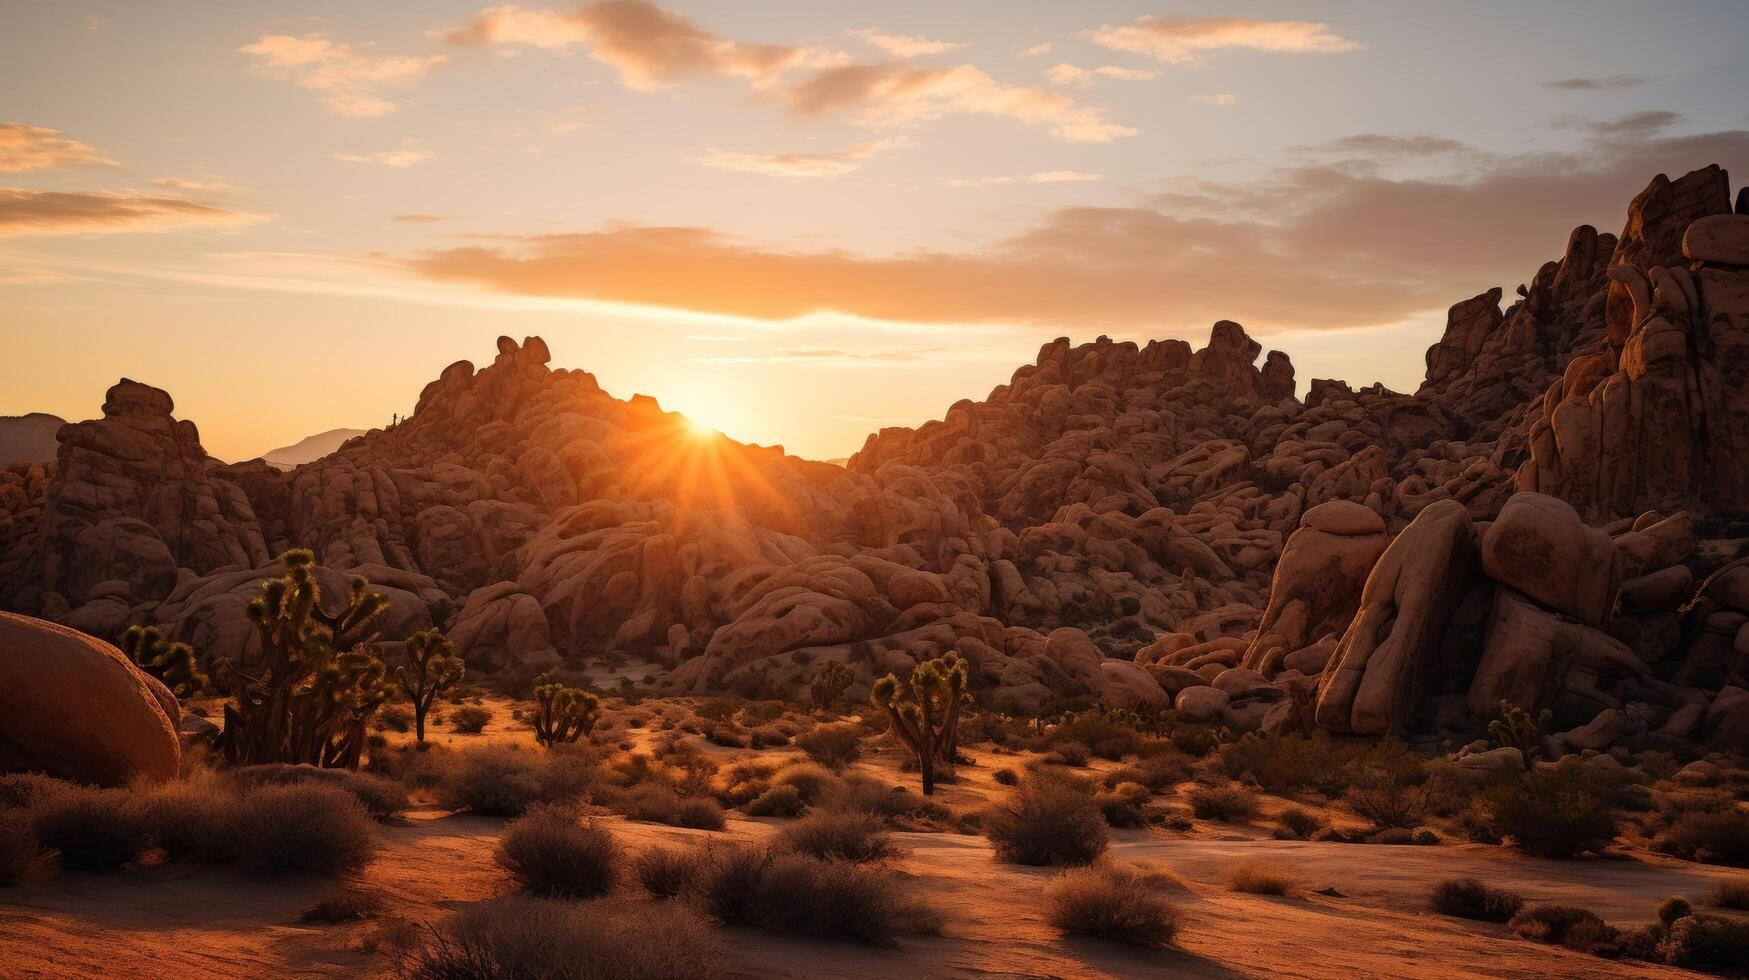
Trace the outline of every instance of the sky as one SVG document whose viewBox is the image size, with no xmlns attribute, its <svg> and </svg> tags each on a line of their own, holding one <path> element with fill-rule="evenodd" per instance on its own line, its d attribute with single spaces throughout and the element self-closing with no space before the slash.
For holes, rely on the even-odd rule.
<svg viewBox="0 0 1749 980">
<path fill-rule="evenodd" d="M 97 415 L 105 389 L 123 375 L 167 389 L 216 457 L 243 460 L 328 428 L 383 426 L 451 361 L 489 362 L 497 335 L 544 337 L 557 367 L 588 369 L 615 396 L 643 393 L 733 437 L 820 459 L 849 456 L 873 429 L 939 418 L 955 400 L 983 397 L 1053 338 L 1205 341 L 1214 320 L 1235 319 L 1266 346 L 1291 354 L 1302 387 L 1315 376 L 1414 391 L 1450 305 L 1498 285 L 1510 296 L 1583 223 L 1618 232 L 1628 200 L 1654 176 L 1716 163 L 1749 175 L 1749 5 L 1737 0 L 1445 0 L 853 3 L 834 0 L 488 5 L 477 2 L 283 3 L 195 0 L 163 4 L 0 1 L 0 414 Z"/>
</svg>

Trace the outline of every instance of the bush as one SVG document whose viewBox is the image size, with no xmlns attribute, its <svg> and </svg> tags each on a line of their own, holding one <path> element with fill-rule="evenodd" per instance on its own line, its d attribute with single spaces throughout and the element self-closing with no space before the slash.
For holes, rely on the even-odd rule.
<svg viewBox="0 0 1749 980">
<path fill-rule="evenodd" d="M 1749 868 L 1749 810 L 1729 811 L 1688 813 L 1681 816 L 1655 838 L 1654 845 L 1659 851 L 1695 861 Z"/>
<path fill-rule="evenodd" d="M 999 859 L 1025 865 L 1081 865 L 1090 863 L 1106 851 L 1110 839 L 1105 820 L 1084 784 L 1073 776 L 1047 771 L 1037 772 L 1009 793 L 1005 801 L 986 812 L 983 822 L 986 836 L 992 841 Z"/>
<path fill-rule="evenodd" d="M 1692 906 L 1687 900 L 1679 896 L 1672 895 L 1663 899 L 1655 909 L 1655 917 L 1660 924 L 1666 927 L 1670 926 L 1675 920 L 1692 913 Z"/>
<path fill-rule="evenodd" d="M 840 771 L 861 757 L 861 734 L 858 725 L 847 723 L 818 726 L 794 739 L 795 744 L 805 752 L 810 759 L 835 771 Z"/>
<path fill-rule="evenodd" d="M 1539 942 L 1562 945 L 1587 952 L 1608 928 L 1601 918 L 1588 910 L 1556 905 L 1541 905 L 1522 910 L 1510 918 L 1508 925 L 1512 932 L 1522 938 Z"/>
<path fill-rule="evenodd" d="M 722 808 L 715 800 L 704 797 L 682 799 L 675 813 L 676 825 L 684 828 L 714 831 L 721 831 L 726 825 L 726 816 Z"/>
<path fill-rule="evenodd" d="M 630 906 L 601 903 L 576 904 L 515 896 L 479 903 L 467 909 L 401 962 L 399 972 L 410 980 L 467 980 L 471 978 L 538 978 L 542 980 L 692 980 L 717 975 L 722 954 L 719 938 L 697 915 L 681 905 Z"/>
<path fill-rule="evenodd" d="M 1017 785 L 1020 781 L 1019 777 L 1014 770 L 1007 768 L 1000 768 L 992 772 L 992 778 L 997 784 L 1011 787 Z"/>
<path fill-rule="evenodd" d="M 399 705 L 386 705 L 379 709 L 376 715 L 376 720 L 382 728 L 399 733 L 404 733 L 409 731 L 413 723 L 413 714 L 407 707 Z"/>
<path fill-rule="evenodd" d="M 1716 907 L 1742 910 L 1749 910 L 1749 877 L 1738 877 L 1720 881 L 1710 895 L 1708 903 Z"/>
<path fill-rule="evenodd" d="M 70 870 L 109 871 L 135 859 L 150 842 L 145 827 L 124 790 L 67 785 L 37 796 L 30 811 L 33 830 L 42 847 L 59 851 L 62 866 Z"/>
<path fill-rule="evenodd" d="M 593 823 L 581 823 L 575 810 L 559 805 L 539 804 L 508 826 L 495 851 L 495 861 L 527 891 L 540 896 L 567 898 L 594 898 L 608 893 L 617 881 L 621 857 L 617 843 L 609 831 Z"/>
<path fill-rule="evenodd" d="M 821 860 L 801 853 L 776 854 L 756 847 L 736 846 L 710 851 L 703 861 L 697 890 L 705 910 L 725 924 L 749 926 L 810 936 L 827 936 L 883 945 L 890 944 L 895 933 L 938 930 L 939 919 L 929 910 L 903 898 L 893 875 L 881 870 L 845 862 Z"/>
<path fill-rule="evenodd" d="M 1195 786 L 1187 795 L 1195 817 L 1230 822 L 1250 819 L 1258 814 L 1258 803 L 1254 792 L 1240 785 L 1233 784 L 1219 787 Z"/>
<path fill-rule="evenodd" d="M 335 924 L 376 918 L 381 913 L 384 904 L 380 895 L 355 888 L 345 887 L 331 890 L 318 897 L 315 903 L 300 916 L 300 922 Z"/>
<path fill-rule="evenodd" d="M 586 795 L 597 780 L 597 772 L 587 756 L 554 750 L 542 756 L 533 752 L 502 747 L 488 747 L 459 754 L 437 786 L 438 801 L 447 809 L 468 809 L 479 815 L 511 817 L 518 816 L 535 804 L 561 802 Z"/>
<path fill-rule="evenodd" d="M 452 730 L 458 733 L 471 735 L 482 733 L 492 718 L 491 712 L 482 706 L 465 705 L 456 708 L 449 713 L 449 719 Z"/>
<path fill-rule="evenodd" d="M 1337 749 L 1322 732 L 1310 738 L 1296 733 L 1269 735 L 1250 733 L 1219 748 L 1225 771 L 1234 778 L 1249 774 L 1267 791 L 1281 793 L 1310 789 L 1330 795 L 1340 794 L 1351 778 L 1350 767 L 1354 753 Z"/>
<path fill-rule="evenodd" d="M 1605 848 L 1616 836 L 1616 822 L 1606 806 L 1593 791 L 1588 779 L 1576 767 L 1554 766 L 1524 772 L 1489 789 L 1485 798 L 1491 827 L 1496 833 L 1510 837 L 1524 851 L 1542 857 L 1564 858 Z"/>
<path fill-rule="evenodd" d="M 823 801 L 829 796 L 841 791 L 844 785 L 840 778 L 818 764 L 806 763 L 796 763 L 779 770 L 772 778 L 772 786 L 792 786 L 797 790 L 804 805 L 813 806 Z"/>
<path fill-rule="evenodd" d="M 245 794 L 237 805 L 230 838 L 238 859 L 245 869 L 260 874 L 302 873 L 336 875 L 356 872 L 374 856 L 378 843 L 376 825 L 357 797 L 335 786 L 311 784 L 259 787 Z"/>
<path fill-rule="evenodd" d="M 746 815 L 756 817 L 793 817 L 799 815 L 805 808 L 800 791 L 795 785 L 786 784 L 771 787 L 754 799 L 743 805 L 742 810 Z"/>
<path fill-rule="evenodd" d="M 54 855 L 43 850 L 27 813 L 17 810 L 0 810 L 0 886 L 41 881 L 52 876 L 58 864 Z"/>
<path fill-rule="evenodd" d="M 1509 891 L 1490 887 L 1473 878 L 1455 878 L 1443 881 L 1434 888 L 1431 898 L 1432 909 L 1445 915 L 1488 922 L 1508 922 L 1523 908 L 1523 897 Z"/>
<path fill-rule="evenodd" d="M 242 767 L 224 771 L 221 778 L 240 789 L 262 786 L 300 786 L 312 784 L 337 788 L 351 795 L 376 819 L 387 819 L 404 811 L 408 804 L 407 790 L 398 783 L 378 775 L 342 769 L 322 768 L 311 765 L 263 764 Z"/>
<path fill-rule="evenodd" d="M 228 862 L 237 858 L 237 844 L 234 838 L 240 794 L 223 781 L 198 774 L 185 780 L 152 787 L 137 794 L 134 801 L 135 810 L 152 844 L 163 850 L 169 858 L 215 864 Z"/>
<path fill-rule="evenodd" d="M 1235 865 L 1229 872 L 1229 883 L 1233 890 L 1249 894 L 1284 896 L 1296 893 L 1301 888 L 1298 880 L 1279 865 L 1263 861 L 1244 861 Z"/>
<path fill-rule="evenodd" d="M 879 818 L 867 813 L 848 811 L 815 811 L 781 830 L 779 841 L 783 848 L 818 858 L 862 862 L 881 860 L 894 856 L 899 851 Z"/>
<path fill-rule="evenodd" d="M 1110 826 L 1121 828 L 1140 826 L 1144 820 L 1143 807 L 1150 795 L 1148 789 L 1139 783 L 1123 782 L 1107 791 L 1095 795 L 1094 800 Z"/>
<path fill-rule="evenodd" d="M 1324 821 L 1319 816 L 1298 806 L 1288 806 L 1277 817 L 1277 825 L 1273 835 L 1278 839 L 1291 840 L 1307 840 L 1324 827 Z"/>
<path fill-rule="evenodd" d="M 1658 948 L 1665 962 L 1694 969 L 1714 971 L 1742 970 L 1745 964 L 1749 964 L 1749 922 L 1708 914 L 1693 914 L 1674 920 Z"/>
<path fill-rule="evenodd" d="M 1163 946 L 1169 944 L 1178 931 L 1182 913 L 1178 905 L 1162 893 L 1158 883 L 1132 869 L 1109 864 L 1104 864 L 1065 872 L 1051 881 L 1044 890 L 1047 920 L 1065 933 L 1103 938 L 1138 945 Z"/>
<path fill-rule="evenodd" d="M 697 880 L 703 858 L 699 851 L 684 851 L 658 847 L 647 850 L 638 856 L 633 865 L 633 872 L 638 881 L 651 896 L 662 899 L 676 898 L 689 890 Z"/>
<path fill-rule="evenodd" d="M 28 808 L 42 797 L 74 785 L 39 773 L 10 773 L 0 775 L 0 810 L 17 807 Z"/>
</svg>

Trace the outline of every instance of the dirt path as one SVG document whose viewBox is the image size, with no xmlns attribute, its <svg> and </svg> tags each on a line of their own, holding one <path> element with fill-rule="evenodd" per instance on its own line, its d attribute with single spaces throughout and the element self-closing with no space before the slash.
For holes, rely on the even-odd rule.
<svg viewBox="0 0 1749 980">
<path fill-rule="evenodd" d="M 1513 939 L 1503 927 L 1462 921 L 1424 911 L 1427 892 L 1441 878 L 1467 874 L 1519 891 L 1530 899 L 1586 906 L 1618 924 L 1648 920 L 1657 901 L 1673 892 L 1697 897 L 1728 872 L 1670 861 L 1539 861 L 1483 845 L 1395 847 L 1241 839 L 1165 839 L 1130 830 L 1119 835 L 1112 856 L 1167 867 L 1184 879 L 1186 918 L 1176 951 L 1142 952 L 1099 941 L 1065 939 L 1043 921 L 1041 894 L 1051 872 L 999 864 L 982 838 L 944 834 L 898 834 L 910 853 L 897 868 L 946 914 L 944 935 L 907 939 L 892 951 L 728 929 L 726 975 L 753 978 L 833 976 L 855 978 L 1001 977 L 1614 977 L 1692 974 L 1636 963 L 1618 963 Z M 108 876 L 68 874 L 42 887 L 0 889 L 0 970 L 4 977 L 111 977 L 360 976 L 385 972 L 386 957 L 374 951 L 381 925 L 316 926 L 297 923 L 298 916 L 328 886 L 318 881 L 262 881 L 223 871 L 167 866 Z M 451 908 L 501 893 L 506 885 L 490 858 L 503 821 L 423 812 L 386 828 L 386 847 L 364 874 L 364 884 L 387 897 L 392 915 L 418 923 L 439 921 Z M 1312 889 L 1334 887 L 1342 896 L 1264 897 L 1232 893 L 1223 882 L 1235 860 L 1265 858 L 1293 871 Z M 713 835 L 612 819 L 628 850 Z M 772 832 L 766 822 L 734 819 L 729 833 L 754 839 Z"/>
</svg>

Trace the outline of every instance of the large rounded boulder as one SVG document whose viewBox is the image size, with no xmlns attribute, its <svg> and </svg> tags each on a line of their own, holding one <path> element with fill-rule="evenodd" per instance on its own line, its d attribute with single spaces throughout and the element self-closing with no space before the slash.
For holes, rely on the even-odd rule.
<svg viewBox="0 0 1749 980">
<path fill-rule="evenodd" d="M 61 778 L 104 785 L 117 785 L 140 779 L 155 781 L 176 778 L 180 760 L 176 700 L 164 686 L 138 669 L 116 647 L 61 625 L 0 611 L 0 771 L 40 771 Z"/>
</svg>

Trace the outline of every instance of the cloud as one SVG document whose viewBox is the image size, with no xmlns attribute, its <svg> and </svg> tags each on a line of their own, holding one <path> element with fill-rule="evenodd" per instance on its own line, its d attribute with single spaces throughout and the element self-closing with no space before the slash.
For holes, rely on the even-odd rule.
<svg viewBox="0 0 1749 980">
<path fill-rule="evenodd" d="M 1150 80 L 1158 77 L 1159 73 L 1151 70 L 1129 69 L 1116 66 L 1105 66 L 1091 70 L 1086 69 L 1067 63 L 1061 63 L 1046 71 L 1046 78 L 1054 84 L 1059 86 L 1088 87 L 1093 85 L 1097 78 L 1102 77 L 1126 80 Z"/>
<path fill-rule="evenodd" d="M 694 24 L 684 15 L 638 0 L 607 0 L 564 11 L 532 10 L 510 5 L 486 8 L 470 24 L 442 35 L 456 45 L 524 45 L 557 52 L 580 45 L 589 47 L 592 58 L 616 69 L 623 86 L 646 91 L 664 88 L 692 75 L 743 76 L 762 88 L 790 69 L 834 61 L 831 53 L 796 45 L 743 43 L 727 40 Z"/>
<path fill-rule="evenodd" d="M 991 323 L 1142 332 L 1199 328 L 1217 318 L 1234 318 L 1263 331 L 1380 326 L 1443 308 L 1488 288 L 1524 282 L 1545 260 L 1558 256 L 1571 228 L 1586 221 L 1614 231 L 1630 198 L 1657 172 L 1679 174 L 1711 162 L 1749 168 L 1749 132 L 1737 130 L 1688 136 L 1643 138 L 1592 134 L 1572 151 L 1515 155 L 1470 154 L 1482 163 L 1462 176 L 1437 180 L 1390 175 L 1396 157 L 1286 167 L 1257 180 L 1183 182 L 1127 207 L 1075 207 L 1047 213 L 1018 233 L 980 247 L 876 255 L 782 247 L 739 239 L 708 228 L 615 226 L 594 232 L 502 238 L 390 260 L 392 265 L 423 278 L 524 296 L 577 298 L 781 321 L 826 312 L 917 324 Z M 1351 145 L 1393 146 L 1377 137 Z"/>
<path fill-rule="evenodd" d="M 91 165 L 116 166 L 114 161 L 103 156 L 94 148 L 80 141 L 64 136 L 60 132 L 19 122 L 0 122 L 0 172 L 31 172 Z"/>
<path fill-rule="evenodd" d="M 725 151 L 714 148 L 696 161 L 702 165 L 769 176 L 793 178 L 830 178 L 846 175 L 859 169 L 864 162 L 879 154 L 912 145 L 911 141 L 902 136 L 866 142 L 842 150 L 820 153 L 751 154 Z"/>
<path fill-rule="evenodd" d="M 1143 17 L 1123 27 L 1103 26 L 1088 33 L 1093 42 L 1115 50 L 1146 55 L 1170 64 L 1194 65 L 1210 54 L 1231 50 L 1247 50 L 1275 53 L 1324 54 L 1357 50 L 1361 45 L 1335 34 L 1328 24 L 1305 21 L 1276 21 L 1239 17 L 1196 18 L 1184 17 Z"/>
<path fill-rule="evenodd" d="M 390 220 L 401 223 L 415 223 L 419 224 L 443 222 L 448 220 L 452 220 L 454 216 L 416 213 L 400 214 L 391 216 Z"/>
<path fill-rule="evenodd" d="M 1039 184 L 1087 182 L 1105 180 L 1105 174 L 1090 173 L 1068 170 L 1055 170 L 1016 176 L 996 176 L 968 179 L 944 178 L 942 182 L 950 186 L 965 187 L 1022 183 Z"/>
<path fill-rule="evenodd" d="M 1135 134 L 1138 130 L 1110 122 L 1108 110 L 1078 104 L 1070 96 L 1036 87 L 1004 85 L 971 64 L 947 68 L 921 68 L 895 63 L 849 65 L 826 69 L 782 93 L 791 110 L 806 116 L 845 115 L 865 125 L 898 125 L 928 121 L 952 114 L 981 114 L 1008 118 L 1029 125 L 1047 126 L 1056 138 L 1072 142 L 1102 143 Z"/>
<path fill-rule="evenodd" d="M 400 106 L 389 98 L 389 92 L 408 89 L 431 70 L 447 61 L 447 56 L 385 56 L 374 54 L 370 44 L 351 45 L 332 41 L 319 33 L 296 37 L 288 35 L 265 35 L 238 50 L 257 59 L 251 70 L 254 74 L 293 81 L 296 86 L 318 93 L 322 104 L 337 115 L 362 118 L 383 116 L 397 112 Z"/>
<path fill-rule="evenodd" d="M 1547 87 L 1566 90 L 1601 90 L 1631 87 L 1647 84 L 1656 79 L 1640 74 L 1614 74 L 1596 78 L 1588 78 L 1580 77 L 1549 81 L 1541 84 Z"/>
<path fill-rule="evenodd" d="M 968 43 L 935 41 L 918 35 L 901 35 L 887 34 L 871 27 L 847 31 L 850 35 L 855 36 L 897 58 L 903 59 L 944 53 L 968 47 Z"/>
<path fill-rule="evenodd" d="M 403 139 L 396 149 L 366 154 L 332 154 L 335 159 L 347 162 L 377 165 L 398 169 L 404 169 L 431 158 L 419 140 Z"/>
<path fill-rule="evenodd" d="M 61 234 L 153 231 L 192 226 L 234 226 L 264 220 L 265 216 L 249 214 L 187 199 L 120 191 L 42 192 L 0 186 L 0 237 Z"/>
<path fill-rule="evenodd" d="M 1194 104 L 1204 104 L 1218 106 L 1229 106 L 1238 103 L 1238 96 L 1227 93 L 1218 93 L 1216 94 L 1198 94 L 1189 96 L 1187 101 Z"/>
<path fill-rule="evenodd" d="M 1652 136 L 1686 119 L 1681 113 L 1662 110 L 1650 110 L 1631 113 L 1614 120 L 1600 121 L 1571 117 L 1556 121 L 1561 128 L 1581 129 L 1603 137 L 1633 137 Z"/>
<path fill-rule="evenodd" d="M 1050 42 L 1044 42 L 1021 50 L 1016 53 L 1016 57 L 1031 57 L 1038 56 L 1049 53 L 1054 49 L 1054 44 Z"/>
<path fill-rule="evenodd" d="M 230 193 L 236 190 L 234 186 L 223 180 L 206 177 L 189 178 L 175 177 L 150 178 L 149 183 L 155 186 L 190 192 L 218 194 Z"/>
</svg>

